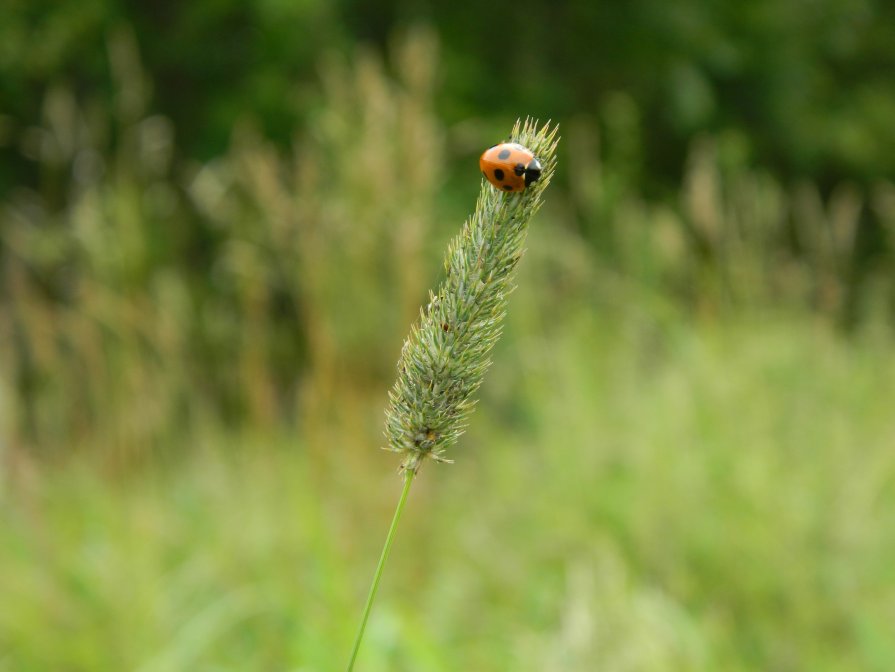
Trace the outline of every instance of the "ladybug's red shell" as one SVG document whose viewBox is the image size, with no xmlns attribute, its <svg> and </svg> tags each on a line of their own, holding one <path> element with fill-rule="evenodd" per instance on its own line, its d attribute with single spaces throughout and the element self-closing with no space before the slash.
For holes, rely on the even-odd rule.
<svg viewBox="0 0 895 672">
<path fill-rule="evenodd" d="M 517 143 L 503 143 L 490 148 L 483 153 L 480 159 L 480 168 L 485 178 L 497 189 L 508 192 L 521 192 L 528 186 L 540 178 L 542 168 L 540 163 L 530 150 Z"/>
</svg>

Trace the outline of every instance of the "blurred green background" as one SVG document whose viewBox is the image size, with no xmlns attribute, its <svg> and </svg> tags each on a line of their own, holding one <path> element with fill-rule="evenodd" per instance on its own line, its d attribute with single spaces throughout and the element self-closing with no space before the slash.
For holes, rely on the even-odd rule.
<svg viewBox="0 0 895 672">
<path fill-rule="evenodd" d="M 366 590 L 400 486 L 394 456 L 381 452 L 383 411 L 403 337 L 438 276 L 445 246 L 475 204 L 479 152 L 505 137 L 517 116 L 551 118 L 562 126 L 558 173 L 531 231 L 517 291 L 474 417 L 449 466 L 427 465 L 415 483 L 357 668 L 372 671 L 892 670 L 895 666 L 895 4 L 881 0 L 818 0 L 453 3 L 370 0 L 203 0 L 172 2 L 7 0 L 0 7 L 0 671 L 339 670 L 346 664 Z"/>
</svg>

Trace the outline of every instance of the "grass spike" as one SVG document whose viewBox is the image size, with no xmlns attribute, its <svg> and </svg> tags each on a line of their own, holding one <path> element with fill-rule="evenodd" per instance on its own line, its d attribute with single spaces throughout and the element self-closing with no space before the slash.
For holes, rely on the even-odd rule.
<svg viewBox="0 0 895 672">
<path fill-rule="evenodd" d="M 363 639 L 365 628 L 413 478 L 426 460 L 449 463 L 444 453 L 460 437 L 475 406 L 474 396 L 490 363 L 490 354 L 501 333 L 509 294 L 513 291 L 515 272 L 522 255 L 529 223 L 542 204 L 541 195 L 551 181 L 556 165 L 557 127 L 547 123 L 539 129 L 536 120 L 517 121 L 509 139 L 528 147 L 543 165 L 541 178 L 520 193 L 501 193 L 483 179 L 474 214 L 466 221 L 460 234 L 450 242 L 444 262 L 446 276 L 436 292 L 429 292 L 429 300 L 402 347 L 396 382 L 389 394 L 386 422 L 387 449 L 401 454 L 404 485 L 374 576 L 347 670 L 352 671 Z"/>
</svg>

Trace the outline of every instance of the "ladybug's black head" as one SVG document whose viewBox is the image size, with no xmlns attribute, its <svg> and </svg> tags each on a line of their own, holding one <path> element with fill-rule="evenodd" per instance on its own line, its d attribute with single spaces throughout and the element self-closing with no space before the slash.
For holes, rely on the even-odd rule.
<svg viewBox="0 0 895 672">
<path fill-rule="evenodd" d="M 525 169 L 525 187 L 529 186 L 540 178 L 542 170 L 542 167 L 537 158 L 533 158 Z"/>
</svg>

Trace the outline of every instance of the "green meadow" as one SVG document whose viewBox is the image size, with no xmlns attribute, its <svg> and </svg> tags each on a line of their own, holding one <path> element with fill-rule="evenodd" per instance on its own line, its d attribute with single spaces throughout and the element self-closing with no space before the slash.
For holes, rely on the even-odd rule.
<svg viewBox="0 0 895 672">
<path fill-rule="evenodd" d="M 401 487 L 397 457 L 384 451 L 384 411 L 407 330 L 443 276 L 443 252 L 475 205 L 480 151 L 504 138 L 516 116 L 442 108 L 437 92 L 456 57 L 452 28 L 399 31 L 386 47 L 316 53 L 310 84 L 315 102 L 286 141 L 247 115 L 234 124 L 221 151 L 185 150 L 177 115 L 156 108 L 150 46 L 139 27 L 111 33 L 101 50 L 110 72 L 111 100 L 92 98 L 62 77 L 41 90 L 39 114 L 26 124 L 0 115 L 5 164 L 0 202 L 0 672 L 328 671 L 345 669 L 378 553 Z M 454 464 L 424 463 L 411 491 L 355 669 L 374 672 L 888 671 L 895 665 L 895 182 L 868 159 L 872 180 L 853 174 L 783 174 L 745 150 L 748 134 L 706 128 L 687 137 L 672 178 L 650 171 L 649 118 L 634 92 L 609 91 L 590 114 L 561 113 L 557 176 L 533 221 L 504 327 L 466 432 L 446 455 Z"/>
<path fill-rule="evenodd" d="M 895 462 L 890 401 L 895 390 L 895 357 L 886 339 L 851 343 L 809 320 L 767 317 L 725 325 L 692 323 L 678 316 L 660 324 L 634 313 L 512 321 L 468 433 L 455 452 L 456 465 L 427 465 L 414 486 L 359 663 L 369 670 L 749 670 L 754 669 L 885 670 L 895 657 L 891 632 L 895 546 Z M 112 478 L 85 457 L 45 470 L 21 464 L 3 494 L 2 594 L 2 669 L 267 670 L 330 670 L 343 666 L 371 570 L 399 485 L 391 455 L 376 451 L 379 394 L 364 407 L 358 425 L 328 426 L 327 439 L 313 441 L 303 429 L 225 434 L 215 427 L 191 437 L 186 455 L 141 468 L 139 474 Z M 513 309 L 531 299 L 520 288 Z"/>
</svg>

